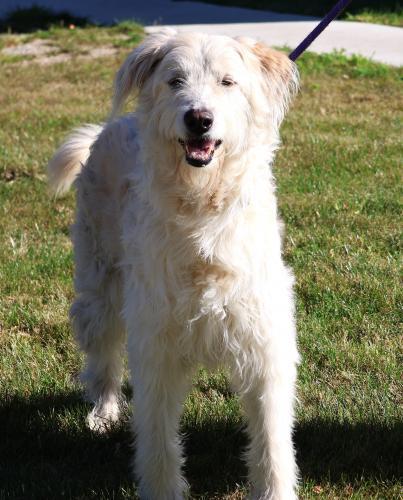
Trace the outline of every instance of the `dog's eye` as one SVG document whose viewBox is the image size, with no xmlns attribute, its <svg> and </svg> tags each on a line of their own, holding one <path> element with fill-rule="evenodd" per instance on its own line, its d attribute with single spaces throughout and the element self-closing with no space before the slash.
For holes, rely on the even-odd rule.
<svg viewBox="0 0 403 500">
<path fill-rule="evenodd" d="M 177 77 L 172 79 L 171 79 L 168 83 L 171 88 L 178 88 L 184 85 L 185 81 L 183 78 L 179 78 Z"/>
<path fill-rule="evenodd" d="M 228 77 L 222 78 L 221 85 L 229 87 L 235 85 L 236 82 L 230 78 Z"/>
</svg>

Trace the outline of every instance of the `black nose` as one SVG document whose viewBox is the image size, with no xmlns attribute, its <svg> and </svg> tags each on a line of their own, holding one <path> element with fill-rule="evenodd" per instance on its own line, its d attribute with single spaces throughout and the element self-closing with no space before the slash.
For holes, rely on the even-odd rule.
<svg viewBox="0 0 403 500">
<path fill-rule="evenodd" d="M 184 121 L 187 128 L 189 132 L 195 135 L 201 135 L 207 132 L 211 127 L 213 123 L 213 115 L 210 111 L 202 109 L 190 109 L 185 113 L 184 117 Z"/>
</svg>

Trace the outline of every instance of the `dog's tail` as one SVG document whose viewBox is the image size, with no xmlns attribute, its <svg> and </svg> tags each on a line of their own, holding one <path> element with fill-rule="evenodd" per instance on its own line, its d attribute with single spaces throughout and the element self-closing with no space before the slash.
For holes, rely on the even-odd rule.
<svg viewBox="0 0 403 500">
<path fill-rule="evenodd" d="M 48 164 L 48 180 L 51 191 L 56 196 L 60 196 L 67 192 L 89 157 L 91 147 L 103 129 L 102 125 L 92 125 L 88 124 L 75 130 L 58 149 Z"/>
</svg>

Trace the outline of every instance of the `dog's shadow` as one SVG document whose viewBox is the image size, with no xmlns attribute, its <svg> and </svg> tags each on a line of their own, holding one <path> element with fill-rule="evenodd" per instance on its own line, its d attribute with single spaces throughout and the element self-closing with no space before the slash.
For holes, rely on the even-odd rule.
<svg viewBox="0 0 403 500">
<path fill-rule="evenodd" d="M 128 423 L 124 423 L 104 435 L 93 434 L 85 426 L 85 415 L 89 407 L 83 404 L 80 392 L 72 392 L 63 394 L 3 400 L 0 404 L 0 498 L 124 498 L 135 495 L 135 489 L 130 482 L 131 440 Z M 366 479 L 393 480 L 399 476 L 400 439 L 402 435 L 403 425 L 398 423 L 390 427 L 368 423 L 352 426 L 317 420 L 297 425 L 295 439 L 302 478 L 318 482 L 324 481 L 334 483 Z M 198 426 L 185 426 L 187 463 L 186 474 L 195 497 L 212 498 L 234 490 L 238 484 L 246 484 L 246 469 L 241 459 L 242 451 L 246 444 L 246 438 L 242 429 L 228 422 L 215 420 L 211 425 Z"/>
</svg>

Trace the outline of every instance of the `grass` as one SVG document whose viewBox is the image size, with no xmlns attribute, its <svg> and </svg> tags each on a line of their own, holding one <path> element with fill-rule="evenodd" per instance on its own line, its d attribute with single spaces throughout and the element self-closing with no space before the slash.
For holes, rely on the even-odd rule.
<svg viewBox="0 0 403 500">
<path fill-rule="evenodd" d="M 403 9 L 401 1 L 391 0 L 354 0 L 340 17 L 342 19 L 352 21 L 365 22 L 389 25 L 394 26 L 403 26 Z M 331 8 L 335 4 L 335 0 L 312 0 L 308 1 L 304 0 L 201 0 L 207 3 L 211 3 L 230 6 L 238 6 L 248 8 L 253 8 L 263 10 L 272 10 L 278 12 L 323 17 Z"/>
<path fill-rule="evenodd" d="M 91 48 L 110 46 L 115 48 L 128 47 L 132 47 L 139 42 L 142 36 L 142 30 L 136 23 L 129 21 L 125 21 L 113 26 L 108 27 L 88 26 L 84 27 L 74 26 L 69 29 L 56 25 L 51 26 L 48 30 L 38 30 L 33 33 L 17 34 L 4 34 L 0 36 L 0 50 L 6 48 L 28 43 L 34 40 L 41 40 L 50 44 L 53 50 L 52 55 L 56 55 L 62 53 L 70 53 L 75 56 L 83 55 Z M 0 62 L 11 62 L 10 57 L 0 52 Z M 23 60 L 23 57 L 18 57 L 17 60 Z"/>
<path fill-rule="evenodd" d="M 345 16 L 345 20 L 370 23 L 387 25 L 399 27 L 403 27 L 403 9 L 401 5 L 393 9 L 387 9 L 387 8 L 382 11 L 377 11 L 369 8 L 365 8 L 361 10 L 354 14 L 347 12 Z"/>
<path fill-rule="evenodd" d="M 282 129 L 283 143 L 275 164 L 281 213 L 286 222 L 285 256 L 296 272 L 299 342 L 303 360 L 299 373 L 299 399 L 295 437 L 302 480 L 300 496 L 304 499 L 316 498 L 391 499 L 401 495 L 399 440 L 402 434 L 401 413 L 401 340 L 399 336 L 401 293 L 398 280 L 402 189 L 400 176 L 402 107 L 400 98 L 402 70 L 339 54 L 320 56 L 306 53 L 300 60 L 303 88 Z M 0 92 L 0 352 L 0 499 L 29 498 L 121 499 L 136 494 L 129 473 L 130 437 L 126 421 L 104 436 L 92 435 L 85 425 L 87 407 L 76 379 L 82 361 L 73 343 L 67 313 L 72 297 L 72 252 L 68 234 L 74 211 L 74 193 L 59 201 L 48 197 L 44 171 L 46 163 L 62 137 L 77 124 L 102 121 L 108 113 L 112 78 L 127 50 L 120 46 L 122 31 L 92 27 L 74 30 L 55 29 L 37 34 L 55 43 L 70 44 L 73 56 L 83 42 L 116 44 L 118 55 L 99 59 L 81 59 L 54 65 L 1 61 Z M 186 434 L 187 464 L 186 471 L 195 499 L 243 499 L 246 472 L 240 456 L 245 440 L 242 417 L 237 398 L 230 392 L 225 375 L 200 372 L 186 406 L 181 427 Z M 140 36 L 139 28 L 129 24 L 121 28 L 130 40 Z M 18 44 L 22 37 L 3 35 L 3 44 Z"/>
</svg>

